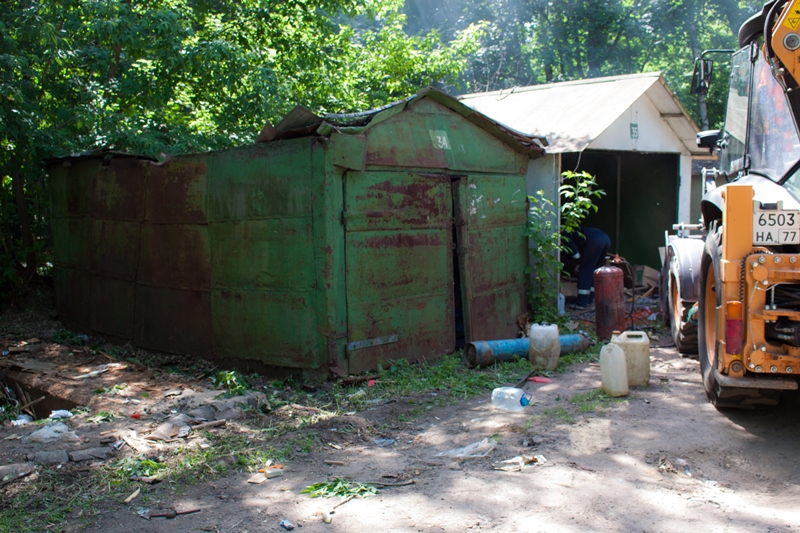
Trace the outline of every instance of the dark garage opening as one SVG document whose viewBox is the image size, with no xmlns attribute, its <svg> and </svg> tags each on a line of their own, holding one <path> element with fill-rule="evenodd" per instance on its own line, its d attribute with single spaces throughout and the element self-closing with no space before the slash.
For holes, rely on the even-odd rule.
<svg viewBox="0 0 800 533">
<path fill-rule="evenodd" d="M 646 265 L 659 270 L 661 263 L 658 247 L 663 246 L 664 234 L 678 220 L 679 156 L 675 154 L 597 151 L 585 151 L 581 153 L 566 153 L 562 155 L 562 170 L 585 171 L 595 176 L 598 184 L 607 194 L 595 202 L 598 206 L 598 212 L 587 217 L 585 225 L 599 228 L 609 235 L 611 242 L 610 252 L 619 254 L 632 264 Z"/>
</svg>

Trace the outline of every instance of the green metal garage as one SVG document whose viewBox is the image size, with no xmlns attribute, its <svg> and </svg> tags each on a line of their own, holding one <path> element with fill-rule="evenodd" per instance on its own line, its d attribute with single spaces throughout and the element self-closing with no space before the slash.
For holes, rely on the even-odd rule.
<svg viewBox="0 0 800 533">
<path fill-rule="evenodd" d="M 364 113 L 318 117 L 299 106 L 274 128 L 266 127 L 256 145 L 222 151 L 169 157 L 162 161 L 106 152 L 50 161 L 57 311 L 66 326 L 158 351 L 197 355 L 254 372 L 299 372 L 307 375 L 344 374 L 374 369 L 381 361 L 404 359 L 414 361 L 454 351 L 464 341 L 516 337 L 517 316 L 525 312 L 526 220 L 526 174 L 530 160 L 544 153 L 541 140 L 511 131 L 436 89 L 428 89 L 396 104 Z"/>
</svg>

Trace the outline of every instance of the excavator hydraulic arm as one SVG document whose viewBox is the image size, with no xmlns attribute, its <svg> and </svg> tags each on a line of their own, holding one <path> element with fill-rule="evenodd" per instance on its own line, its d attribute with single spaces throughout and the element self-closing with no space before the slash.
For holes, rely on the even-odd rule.
<svg viewBox="0 0 800 533">
<path fill-rule="evenodd" d="M 787 96 L 796 128 L 800 123 L 800 78 L 800 0 L 776 1 L 771 7 L 769 2 L 764 6 L 765 16 L 765 36 L 767 56 L 773 68 L 774 75 L 783 86 Z"/>
</svg>

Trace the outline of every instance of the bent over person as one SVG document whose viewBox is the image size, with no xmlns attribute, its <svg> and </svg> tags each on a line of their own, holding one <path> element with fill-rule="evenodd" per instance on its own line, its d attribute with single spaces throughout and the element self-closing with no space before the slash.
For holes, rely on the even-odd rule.
<svg viewBox="0 0 800 533">
<path fill-rule="evenodd" d="M 571 258 L 579 263 L 577 279 L 578 295 L 575 308 L 584 309 L 594 303 L 593 273 L 598 268 L 605 265 L 605 258 L 610 246 L 610 239 L 601 229 L 588 227 L 581 227 L 578 232 L 566 234 L 567 245 L 572 253 Z"/>
</svg>

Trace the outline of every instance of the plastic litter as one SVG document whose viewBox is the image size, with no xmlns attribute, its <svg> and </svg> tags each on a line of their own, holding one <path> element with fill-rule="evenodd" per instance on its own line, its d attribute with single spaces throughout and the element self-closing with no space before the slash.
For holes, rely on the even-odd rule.
<svg viewBox="0 0 800 533">
<path fill-rule="evenodd" d="M 532 395 L 518 388 L 510 387 L 499 387 L 492 390 L 491 399 L 493 405 L 498 408 L 509 411 L 520 411 L 529 405 Z"/>
<path fill-rule="evenodd" d="M 284 529 L 290 531 L 294 529 L 294 524 L 287 520 L 281 520 L 280 522 L 280 526 Z"/>
<path fill-rule="evenodd" d="M 150 440 L 161 440 L 168 442 L 180 438 L 188 437 L 191 430 L 188 422 L 191 418 L 185 414 L 180 414 L 161 424 L 152 432 L 146 438 Z"/>
<path fill-rule="evenodd" d="M 75 432 L 70 430 L 66 425 L 58 421 L 57 423 L 49 424 L 31 434 L 28 438 L 31 442 L 48 443 L 58 441 L 75 442 L 79 440 L 79 438 Z"/>
<path fill-rule="evenodd" d="M 547 462 L 546 458 L 542 455 L 532 455 L 528 456 L 524 455 L 520 455 L 494 464 L 493 469 L 510 472 L 522 471 L 526 466 L 533 465 L 542 465 Z"/>
<path fill-rule="evenodd" d="M 70 411 L 66 410 L 53 410 L 48 418 L 53 419 L 60 419 L 71 418 L 73 415 Z"/>
<path fill-rule="evenodd" d="M 0 466 L 0 483 L 7 483 L 26 476 L 32 473 L 35 469 L 34 463 L 19 463 Z"/>
<path fill-rule="evenodd" d="M 495 441 L 491 441 L 485 437 L 482 441 L 476 442 L 464 447 L 452 449 L 448 451 L 438 453 L 437 456 L 440 456 L 456 458 L 478 458 L 485 457 L 494 450 L 497 444 Z"/>
<path fill-rule="evenodd" d="M 11 421 L 11 426 L 22 426 L 27 425 L 33 422 L 35 420 L 30 415 L 24 414 L 20 414 L 16 420 Z"/>
<path fill-rule="evenodd" d="M 557 366 L 560 354 L 560 343 L 558 325 L 532 324 L 529 331 L 529 359 L 532 365 L 536 366 L 540 366 L 548 370 L 553 370 Z"/>
<path fill-rule="evenodd" d="M 603 391 L 610 396 L 614 397 L 625 396 L 629 393 L 626 361 L 625 354 L 619 346 L 613 343 L 609 343 L 602 348 L 600 354 L 601 379 Z"/>
<path fill-rule="evenodd" d="M 380 447 L 385 447 L 393 445 L 396 443 L 396 440 L 391 438 L 378 438 L 373 440 L 374 443 Z"/>
</svg>

